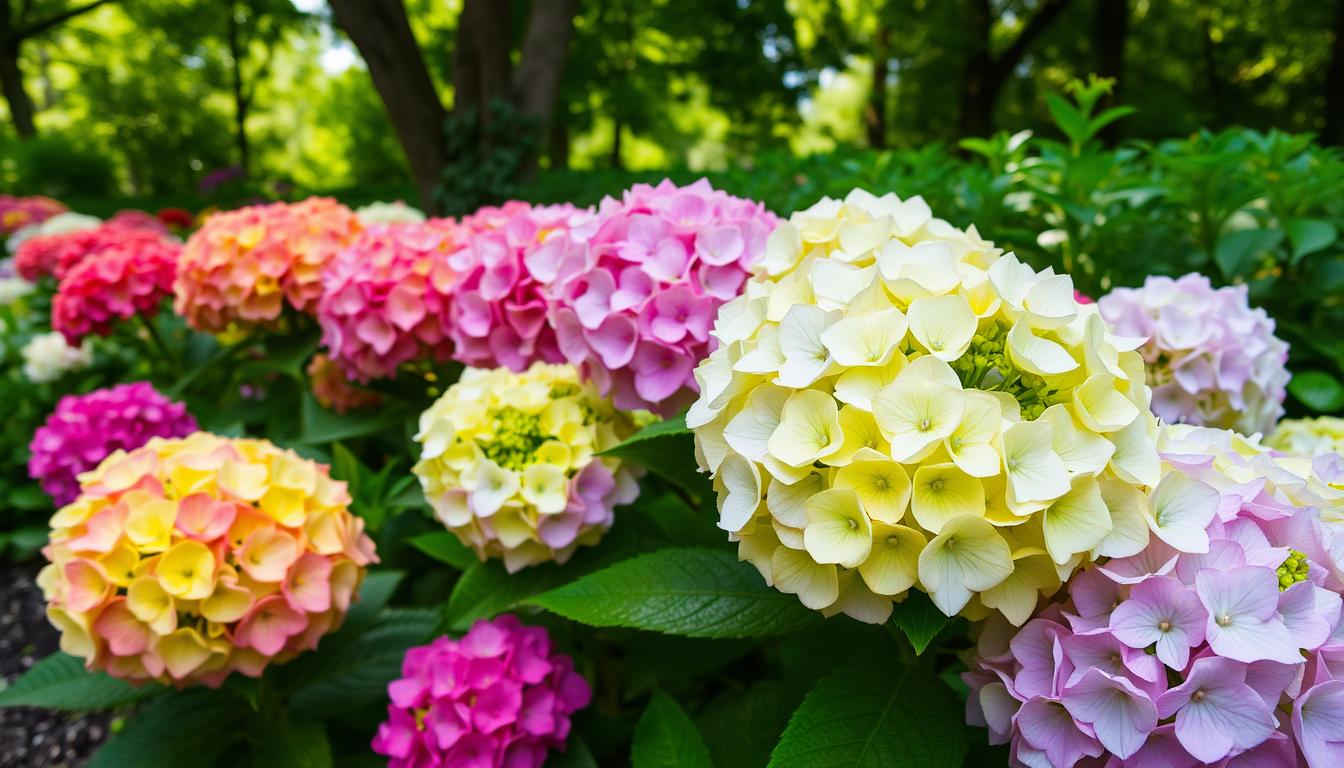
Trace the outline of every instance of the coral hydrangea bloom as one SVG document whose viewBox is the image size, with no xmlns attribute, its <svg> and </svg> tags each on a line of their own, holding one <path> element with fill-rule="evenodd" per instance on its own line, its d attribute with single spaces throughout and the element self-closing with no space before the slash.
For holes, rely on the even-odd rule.
<svg viewBox="0 0 1344 768">
<path fill-rule="evenodd" d="M 149 317 L 155 315 L 164 299 L 171 296 L 181 245 L 165 239 L 134 239 L 109 244 L 69 269 L 61 279 L 52 306 L 52 327 L 63 334 L 71 344 L 77 344 L 87 335 L 108 335 L 115 322 L 127 320 L 138 315 Z"/>
<path fill-rule="evenodd" d="M 581 383 L 573 367 L 536 363 L 525 372 L 470 369 L 421 415 L 416 439 L 421 445 L 421 457 L 414 470 L 437 517 L 482 559 L 499 556 L 510 571 L 545 561 L 565 562 L 578 546 L 595 544 L 613 523 L 613 507 L 632 502 L 639 491 L 630 470 L 613 458 L 594 455 L 634 433 L 634 422 L 599 396 L 590 385 Z"/>
<path fill-rule="evenodd" d="M 15 268 L 22 277 L 35 282 L 46 277 L 55 277 L 58 281 L 69 271 L 85 260 L 110 248 L 119 247 L 129 248 L 152 247 L 164 241 L 164 234 L 158 230 L 108 222 L 92 228 L 31 237 L 20 245 L 15 256 Z"/>
<path fill-rule="evenodd" d="M 573 713 L 589 704 L 592 691 L 584 678 L 575 672 L 571 658 L 554 651 L 545 628 L 525 626 L 510 614 L 488 621 L 477 621 L 462 639 L 440 637 L 430 644 L 409 649 L 403 661 L 402 676 L 389 685 L 388 720 L 381 724 L 372 745 L 375 752 L 388 757 L 391 768 L 417 768 L 434 765 L 482 768 L 539 768 L 553 748 L 564 751 Z"/>
<path fill-rule="evenodd" d="M 234 671 L 255 677 L 269 664 L 281 662 L 317 645 L 320 638 L 340 625 L 374 554 L 372 541 L 363 533 L 363 521 L 349 513 L 346 483 L 331 480 L 327 468 L 259 439 L 226 439 L 199 431 L 183 439 L 154 438 L 136 451 L 114 453 L 81 479 L 81 496 L 55 514 L 46 555 L 50 562 L 39 575 L 50 621 L 61 631 L 61 649 L 84 659 L 87 667 L 133 681 L 156 680 L 180 686 L 198 682 L 215 687 Z"/>
<path fill-rule="evenodd" d="M 545 243 L 567 235 L 582 241 L 592 234 L 598 223 L 591 210 L 567 205 L 535 206 L 513 201 L 500 208 L 479 212 L 472 219 L 483 230 L 466 241 L 465 247 L 452 256 L 450 264 L 461 277 L 454 290 L 451 320 L 446 326 L 454 344 L 454 358 L 473 367 L 505 367 L 521 372 L 534 362 L 560 363 L 565 360 L 557 344 L 555 332 L 547 322 L 546 290 L 570 276 L 554 272 L 550 256 L 560 246 L 546 247 Z"/>
<path fill-rule="evenodd" d="M 1344 454 L 1344 418 L 1322 416 L 1317 418 L 1285 419 L 1275 425 L 1274 430 L 1265 441 L 1268 446 L 1294 455 L 1313 456 L 1323 453 Z"/>
<path fill-rule="evenodd" d="M 458 247 L 469 231 L 451 220 L 437 219 L 422 223 L 375 225 L 360 234 L 333 259 L 323 277 L 323 294 L 316 308 L 329 356 L 360 381 L 393 376 L 400 365 L 417 360 L 448 360 L 449 297 L 456 279 L 446 256 Z"/>
<path fill-rule="evenodd" d="M 0 235 L 7 236 L 22 228 L 39 224 L 52 217 L 68 210 L 64 204 L 45 196 L 16 197 L 9 195 L 0 195 Z"/>
<path fill-rule="evenodd" d="M 1344 656 L 1340 639 L 1341 563 L 1337 556 L 1344 497 L 1332 486 L 1341 466 L 1337 456 L 1320 463 L 1277 457 L 1230 431 L 1175 426 L 1162 428 L 1163 479 L 1147 500 L 1144 518 L 1155 536 L 1137 555 L 1107 560 L 1071 579 L 1066 596 L 1016 631 L 999 622 L 986 625 L 965 680 L 971 685 L 968 719 L 989 729 L 994 743 L 1010 743 L 1019 763 L 1070 767 L 1086 757 L 1106 757 L 1113 766 L 1217 764 L 1238 754 L 1255 764 L 1296 766 L 1294 740 L 1312 767 L 1337 764 L 1337 743 L 1344 735 L 1335 715 L 1320 712 L 1339 701 L 1330 661 Z"/>
<path fill-rule="evenodd" d="M 549 286 L 549 316 L 561 353 L 620 408 L 650 410 L 666 415 L 676 412 L 694 398 L 695 385 L 691 370 L 711 349 L 709 332 L 716 309 L 739 293 L 750 269 L 761 259 L 767 236 L 778 220 L 759 203 L 730 196 L 702 180 L 682 188 L 666 180 L 657 186 L 635 185 L 619 200 L 607 197 L 598 208 L 599 228 L 586 240 L 578 236 L 552 237 L 523 261 L 534 279 Z"/>
<path fill-rule="evenodd" d="M 181 257 L 175 288 L 175 308 L 193 328 L 208 332 L 223 332 L 233 326 L 264 326 L 277 320 L 286 306 L 303 313 L 314 313 L 322 293 L 321 273 L 338 252 L 352 241 L 362 227 L 352 211 L 332 199 L 314 197 L 295 204 L 280 202 L 215 213 L 189 239 Z"/>
<path fill-rule="evenodd" d="M 1095 307 L 1077 304 L 1070 277 L 1036 272 L 977 236 L 933 217 L 922 199 L 853 192 L 843 201 L 825 199 L 774 230 L 758 277 L 718 312 L 713 333 L 719 346 L 695 371 L 701 395 L 688 413 L 702 467 L 714 475 L 722 527 L 769 582 L 815 609 L 881 623 L 910 588 L 923 589 L 944 613 L 979 616 L 996 609 L 1019 623 L 1080 564 L 1100 556 L 1132 555 L 1147 542 L 1147 529 L 1136 525 L 1138 488 L 1156 484 L 1158 464 L 1141 358 L 1107 329 Z"/>
<path fill-rule="evenodd" d="M 36 431 L 30 445 L 29 476 L 41 482 L 43 490 L 61 507 L 75 500 L 79 493 L 79 475 L 94 468 L 116 450 L 135 450 L 154 437 L 182 437 L 196 431 L 198 426 L 184 404 L 170 400 L 144 381 L 121 384 L 80 395 L 67 395 L 59 401 L 54 411 Z"/>
<path fill-rule="evenodd" d="M 1268 432 L 1282 413 L 1289 373 L 1286 367 L 1289 345 L 1274 335 L 1275 323 L 1262 309 L 1249 307 L 1245 284 L 1214 289 L 1205 276 L 1191 273 L 1177 279 L 1150 275 L 1140 289 L 1118 288 L 1098 300 L 1102 315 L 1122 334 L 1147 340 L 1141 349 L 1153 392 L 1153 410 L 1163 421 L 1232 429 L 1247 435 Z"/>
<path fill-rule="evenodd" d="M 383 400 L 377 393 L 351 384 L 344 370 L 325 354 L 315 354 L 306 369 L 314 396 L 321 405 L 343 415 L 349 411 L 376 405 Z"/>
</svg>

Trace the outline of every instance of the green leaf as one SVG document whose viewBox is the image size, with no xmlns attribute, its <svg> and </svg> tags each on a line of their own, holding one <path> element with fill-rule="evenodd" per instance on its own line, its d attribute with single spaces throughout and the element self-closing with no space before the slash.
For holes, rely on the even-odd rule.
<svg viewBox="0 0 1344 768">
<path fill-rule="evenodd" d="M 1055 94 L 1046 94 L 1045 98 L 1047 107 L 1054 121 L 1064 135 L 1072 142 L 1080 145 L 1086 142 L 1089 137 L 1087 116 L 1082 113 L 1065 99 Z"/>
<path fill-rule="evenodd" d="M 814 622 L 816 614 L 803 607 L 796 598 L 768 587 L 755 569 L 726 551 L 703 549 L 666 549 L 629 559 L 532 598 L 529 602 L 575 621 L 593 626 L 634 628 L 692 637 L 746 637 L 785 634 Z"/>
<path fill-rule="evenodd" d="M 339 415 L 322 407 L 310 393 L 304 392 L 302 399 L 302 433 L 298 442 L 311 445 L 323 444 L 367 436 L 384 431 L 397 431 L 409 416 L 403 408 L 384 407 L 374 409 L 360 409 L 344 415 Z"/>
<path fill-rule="evenodd" d="M 1336 227 L 1330 222 L 1318 219 L 1293 219 L 1288 221 L 1285 228 L 1292 247 L 1291 261 L 1295 264 L 1307 256 L 1325 249 L 1335 243 L 1338 234 Z"/>
<path fill-rule="evenodd" d="M 769 768 L 953 768 L 961 765 L 967 748 L 961 708 L 952 693 L 928 672 L 918 667 L 901 668 L 890 660 L 878 658 L 851 665 L 819 681 L 794 713 L 771 757 Z"/>
<path fill-rule="evenodd" d="M 148 685 L 137 688 L 101 672 L 91 672 L 85 669 L 82 660 L 62 652 L 58 652 L 40 661 L 0 693 L 0 707 L 30 706 L 73 711 L 108 709 L 135 701 L 163 690 L 159 685 Z"/>
<path fill-rule="evenodd" d="M 633 461 L 685 491 L 697 505 L 713 497 L 713 490 L 707 477 L 699 473 L 695 458 L 693 433 L 685 426 L 685 416 L 678 417 L 651 424 L 621 443 L 603 451 L 599 455 L 615 456 Z"/>
<path fill-rule="evenodd" d="M 767 764 L 771 752 L 788 723 L 791 714 L 802 699 L 807 687 L 794 681 L 764 680 L 741 692 L 729 691 L 714 699 L 700 714 L 696 720 L 716 766 L 760 766 Z"/>
<path fill-rule="evenodd" d="M 1276 229 L 1246 229 L 1227 233 L 1219 237 L 1215 249 L 1215 259 L 1224 277 L 1230 280 L 1237 277 L 1245 277 L 1254 265 L 1255 257 L 1278 246 L 1284 237 L 1283 231 Z"/>
<path fill-rule="evenodd" d="M 951 621 L 932 602 L 926 594 L 911 590 L 904 601 L 894 605 L 891 622 L 904 633 L 917 654 L 922 654 L 937 635 Z"/>
<path fill-rule="evenodd" d="M 295 710 L 317 717 L 330 717 L 349 709 L 380 702 L 386 697 L 386 685 L 399 675 L 404 654 L 409 648 L 428 642 L 439 621 L 434 611 L 401 609 L 386 611 L 377 624 L 352 636 L 330 637 L 323 640 L 316 652 L 306 654 L 288 665 L 291 679 L 301 681 L 291 701 Z"/>
<path fill-rule="evenodd" d="M 472 564 L 458 580 L 448 601 L 446 616 L 449 628 L 466 631 L 477 619 L 493 617 L 534 596 L 565 582 L 575 575 L 558 566 L 547 564 L 530 567 L 510 575 L 498 560 Z"/>
<path fill-rule="evenodd" d="M 238 706 L 237 700 L 214 691 L 197 689 L 183 692 L 172 692 L 157 698 L 128 722 L 126 726 L 107 741 L 87 764 L 88 768 L 135 768 L 179 766 L 208 766 L 234 746 L 237 725 L 241 722 L 246 709 Z"/>
<path fill-rule="evenodd" d="M 460 570 L 465 570 L 480 562 L 476 554 L 459 540 L 455 534 L 445 531 L 438 531 L 418 535 L 408 540 L 410 544 L 431 558 Z"/>
<path fill-rule="evenodd" d="M 709 752 L 694 724 L 677 702 L 663 692 L 656 692 L 636 725 L 631 750 L 631 768 L 713 768 Z"/>
<path fill-rule="evenodd" d="M 1288 384 L 1288 390 L 1296 398 L 1314 411 L 1325 413 L 1334 412 L 1344 406 L 1344 387 L 1337 378 L 1328 373 L 1315 370 L 1308 370 L 1294 374 Z"/>
<path fill-rule="evenodd" d="M 387 604 L 405 576 L 405 572 L 392 570 L 376 570 L 367 574 L 360 589 L 357 600 L 351 607 L 344 622 L 346 627 L 356 627 L 374 620 Z"/>
<path fill-rule="evenodd" d="M 272 718 L 255 718 L 247 733 L 255 739 L 251 746 L 250 755 L 252 768 L 331 768 L 333 761 L 331 746 L 323 725 L 318 721 L 301 717 L 286 717 L 278 719 Z"/>
<path fill-rule="evenodd" d="M 572 732 L 563 751 L 551 752 L 546 761 L 547 768 L 598 768 L 598 765 L 587 744 L 581 737 Z"/>
</svg>

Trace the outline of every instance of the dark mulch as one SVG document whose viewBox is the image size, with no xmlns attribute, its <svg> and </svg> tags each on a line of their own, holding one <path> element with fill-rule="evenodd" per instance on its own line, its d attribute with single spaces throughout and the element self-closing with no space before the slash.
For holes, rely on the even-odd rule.
<svg viewBox="0 0 1344 768">
<path fill-rule="evenodd" d="M 7 768 L 52 768 L 82 766 L 106 737 L 112 716 L 107 713 L 70 714 L 34 708 L 0 709 L 0 766 Z M 0 566 L 0 677 L 7 681 L 15 679 L 39 660 L 58 649 L 58 634 L 46 620 L 42 593 L 33 581 L 37 568 L 30 566 Z"/>
</svg>

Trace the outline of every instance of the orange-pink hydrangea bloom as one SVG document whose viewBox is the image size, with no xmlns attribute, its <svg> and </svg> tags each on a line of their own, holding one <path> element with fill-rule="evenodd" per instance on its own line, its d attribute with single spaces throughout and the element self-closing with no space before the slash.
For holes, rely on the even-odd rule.
<svg viewBox="0 0 1344 768">
<path fill-rule="evenodd" d="M 213 214 L 188 241 L 181 257 L 175 288 L 175 309 L 194 328 L 208 332 L 222 332 L 233 326 L 268 325 L 280 317 L 286 306 L 303 313 L 313 314 L 322 293 L 321 273 L 334 256 L 358 234 L 362 227 L 352 211 L 331 198 L 310 198 L 298 203 L 273 203 Z"/>
<path fill-rule="evenodd" d="M 340 626 L 368 566 L 378 559 L 361 520 L 350 513 L 346 483 L 330 479 L 328 468 L 259 439 L 231 439 L 199 432 L 184 438 L 155 438 L 133 452 L 117 451 L 81 479 L 81 496 L 52 516 L 46 567 L 38 577 L 48 603 L 48 618 L 61 632 L 61 649 L 85 660 L 86 666 L 135 682 L 155 680 L 180 686 L 198 682 L 215 687 L 235 671 L 255 678 L 266 666 L 315 647 L 322 636 Z"/>
</svg>

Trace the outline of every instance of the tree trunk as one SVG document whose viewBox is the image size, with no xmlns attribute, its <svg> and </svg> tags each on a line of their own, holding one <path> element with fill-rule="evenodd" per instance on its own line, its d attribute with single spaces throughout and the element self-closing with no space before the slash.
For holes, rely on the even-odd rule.
<svg viewBox="0 0 1344 768">
<path fill-rule="evenodd" d="M 1331 56 L 1325 79 L 1325 119 L 1322 139 L 1325 143 L 1335 145 L 1344 145 L 1344 0 L 1336 0 Z"/>
<path fill-rule="evenodd" d="M 873 149 L 882 149 L 886 147 L 888 94 L 887 83 L 890 60 L 889 38 L 890 30 L 880 8 L 873 38 L 871 91 L 865 114 L 865 119 L 869 147 Z"/>
<path fill-rule="evenodd" d="M 511 95 L 511 51 L 509 3 L 502 0 L 465 0 L 459 19 L 453 58 L 454 114 L 460 114 L 473 107 L 477 110 L 477 119 L 482 127 L 488 126 L 490 119 L 489 103 L 496 98 L 509 99 Z"/>
<path fill-rule="evenodd" d="M 22 72 L 19 66 L 19 49 L 17 41 L 0 43 L 0 88 L 3 92 L 16 132 L 20 138 L 30 138 L 36 135 L 34 119 L 34 105 L 24 85 Z"/>
<path fill-rule="evenodd" d="M 234 103 L 235 143 L 238 154 L 238 164 L 246 175 L 250 169 L 250 150 L 246 122 L 249 104 L 245 93 L 242 69 L 242 60 L 245 54 L 239 39 L 240 32 L 235 3 L 230 1 L 227 8 L 228 15 L 227 40 L 231 62 L 231 86 Z"/>
<path fill-rule="evenodd" d="M 622 136 L 624 131 L 624 127 L 622 121 L 618 119 L 613 122 L 613 139 L 611 148 L 609 164 L 612 169 L 619 170 L 623 168 L 621 154 Z"/>
<path fill-rule="evenodd" d="M 1113 91 L 1103 102 L 1102 107 L 1111 107 L 1121 103 L 1124 71 L 1125 53 L 1129 22 L 1128 0 L 1098 0 L 1094 21 L 1094 45 L 1096 56 L 1096 71 L 1099 76 L 1114 79 Z M 1115 144 L 1119 138 L 1118 128 L 1120 124 L 1117 120 L 1102 130 L 1102 139 L 1108 144 Z"/>
<path fill-rule="evenodd" d="M 1201 5 L 1199 21 L 1202 47 L 1201 49 L 1206 91 L 1209 95 L 1213 106 L 1213 114 L 1210 121 L 1212 129 L 1219 130 L 1225 127 L 1226 103 L 1227 96 L 1225 84 L 1218 72 L 1217 54 L 1212 36 L 1208 8 Z"/>
<path fill-rule="evenodd" d="M 546 136 L 554 109 L 573 31 L 577 0 L 537 0 L 533 6 L 521 51 L 520 64 L 512 79 L 512 91 L 513 99 L 520 112 L 536 120 L 540 136 Z M 524 162 L 520 172 L 524 180 L 535 179 L 538 153 L 534 150 Z"/>
<path fill-rule="evenodd" d="M 421 206 L 428 212 L 436 208 L 433 194 L 446 159 L 444 124 L 446 115 L 409 24 L 402 0 L 330 0 L 336 21 L 347 33 L 364 58 L 404 152 L 419 193 Z"/>
<path fill-rule="evenodd" d="M 993 96 L 986 92 L 993 75 L 994 62 L 990 50 L 990 37 L 993 21 L 992 12 L 988 0 L 968 0 L 964 19 L 965 23 L 967 53 L 960 97 L 959 132 L 962 137 L 988 135 L 992 129 Z"/>
</svg>

